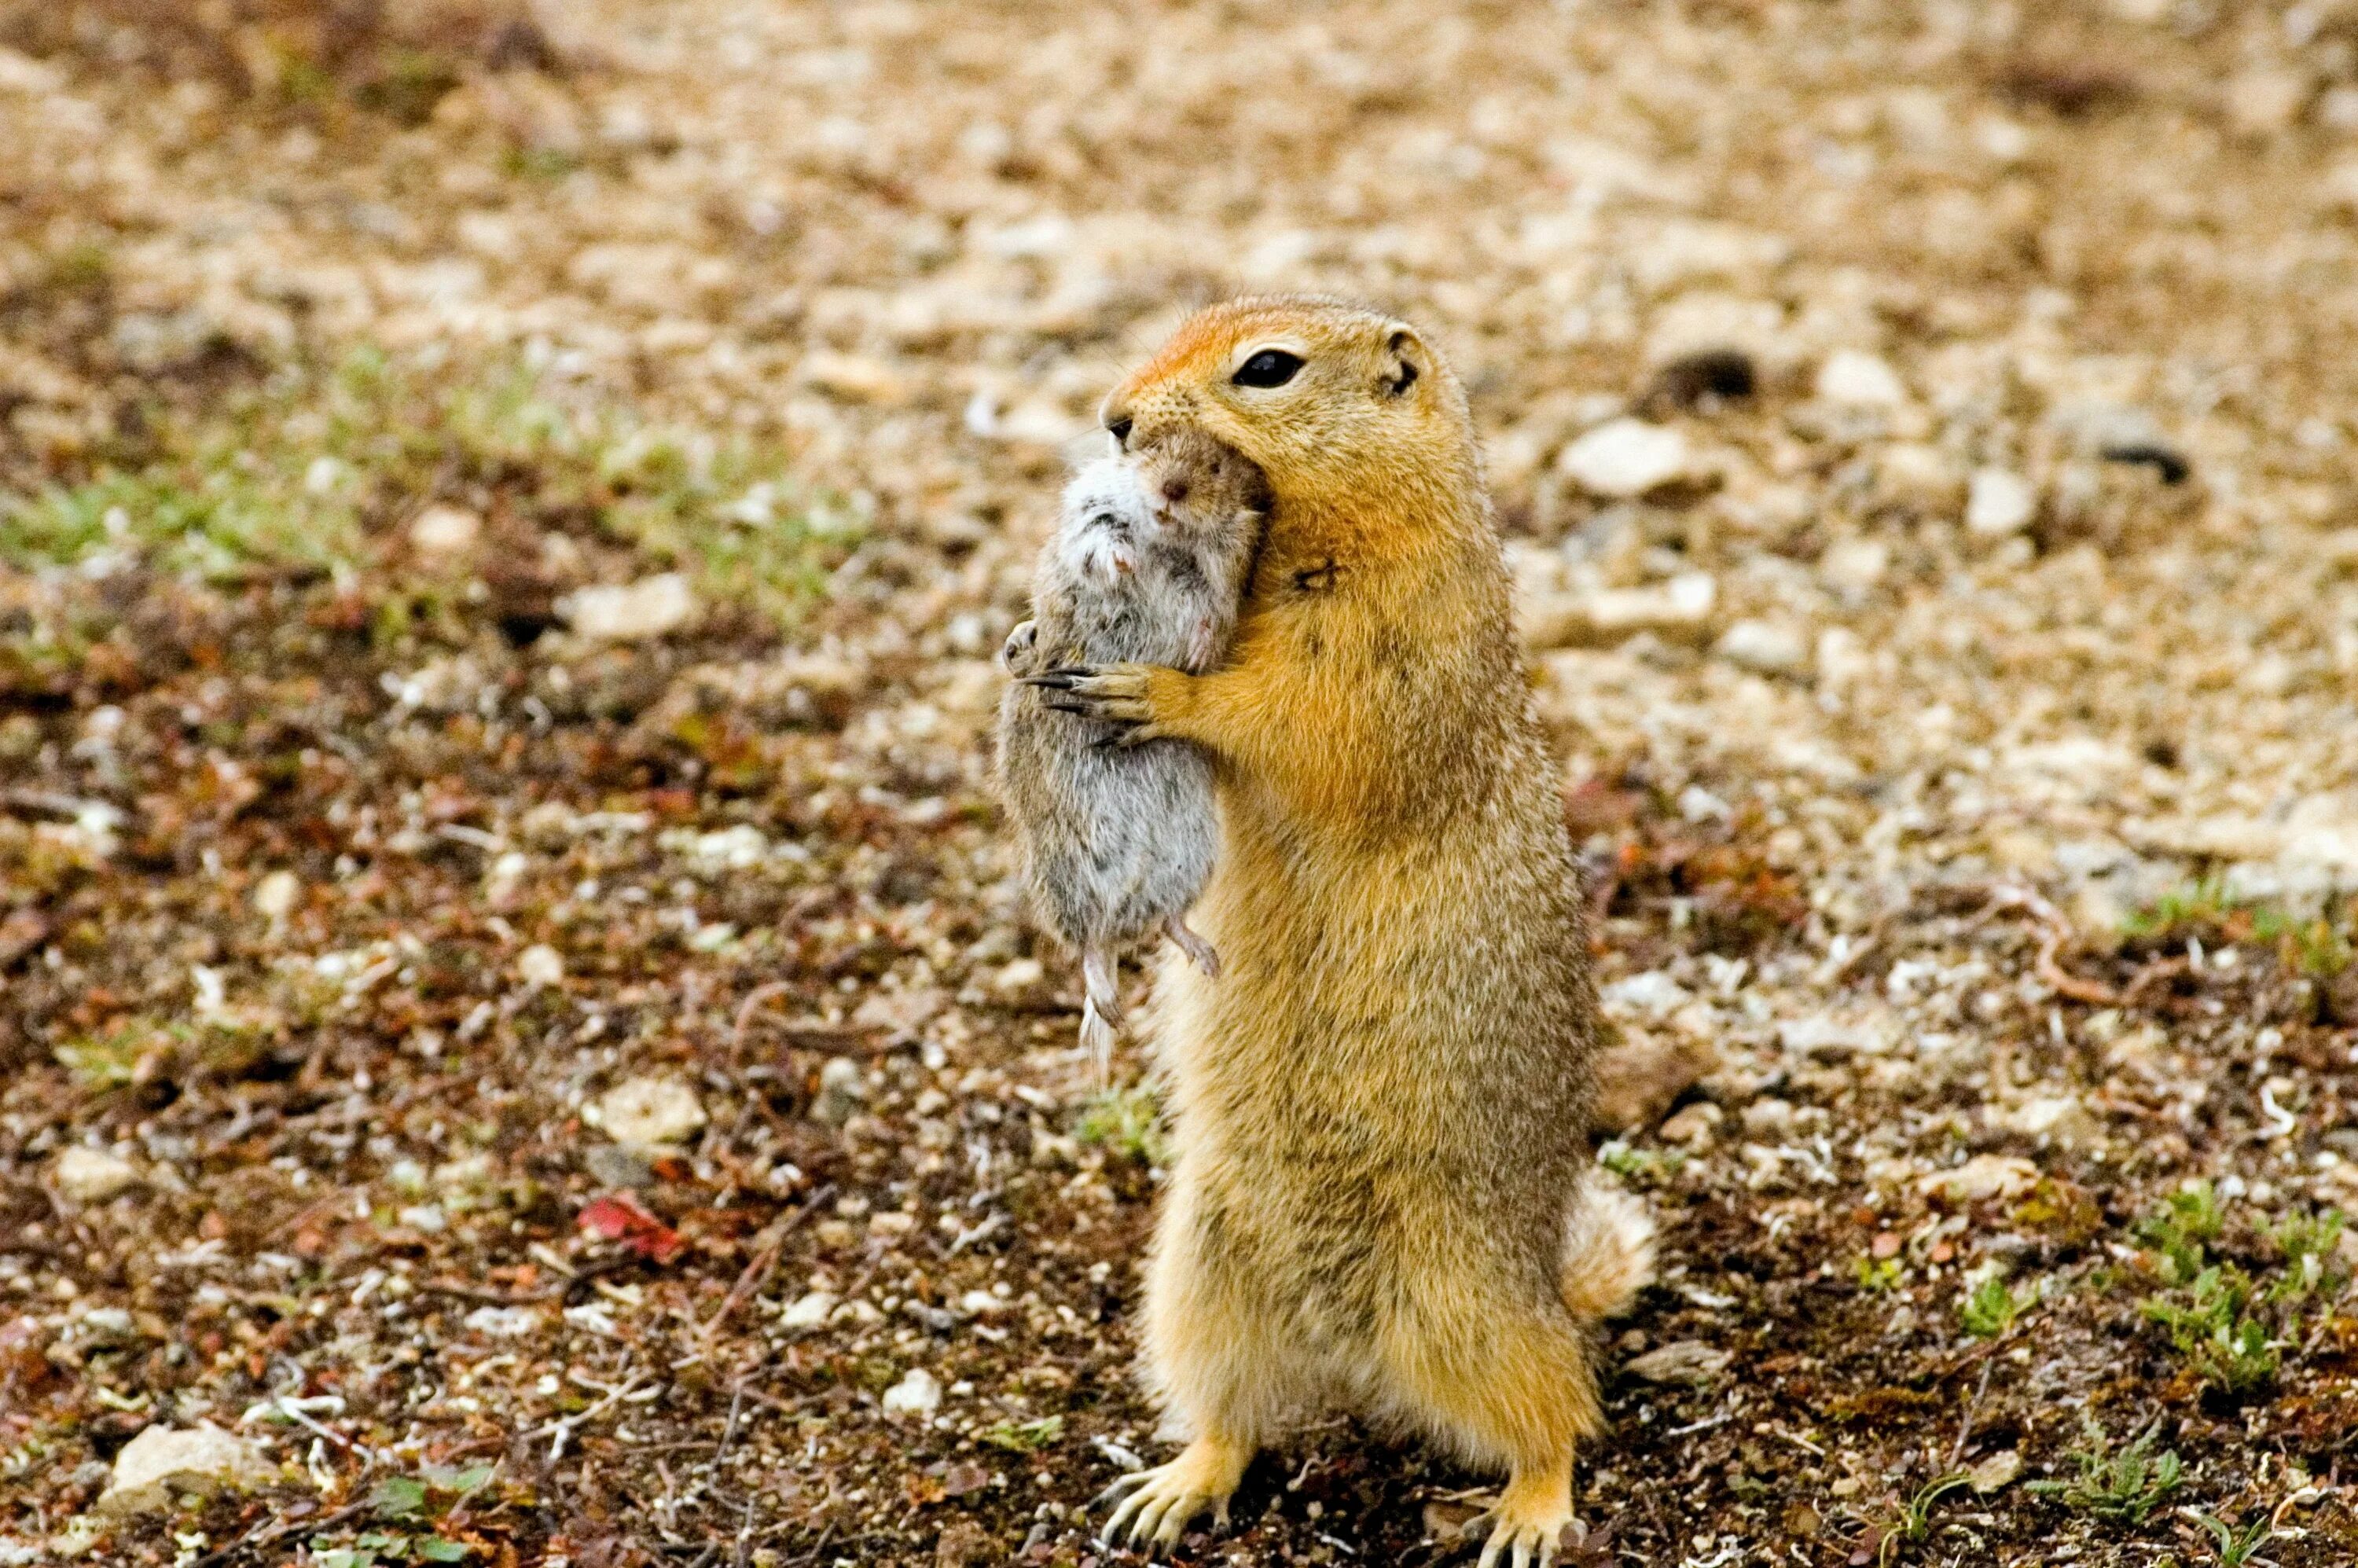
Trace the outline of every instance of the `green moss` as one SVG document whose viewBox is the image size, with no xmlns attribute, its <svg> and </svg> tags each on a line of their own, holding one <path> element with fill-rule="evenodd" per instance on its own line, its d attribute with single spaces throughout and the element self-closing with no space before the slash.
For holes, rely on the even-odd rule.
<svg viewBox="0 0 2358 1568">
<path fill-rule="evenodd" d="M 542 373 L 518 364 L 468 377 L 401 365 L 364 349 L 326 373 L 287 372 L 259 390 L 191 422 L 162 415 L 152 456 L 31 495 L 0 496 L 0 558 L 21 567 L 88 567 L 103 555 L 219 580 L 270 572 L 351 579 L 375 568 L 404 575 L 400 524 L 438 496 L 491 494 L 498 507 L 552 527 L 589 525 L 658 567 L 686 571 L 706 600 L 744 607 L 783 626 L 823 593 L 827 570 L 863 530 L 858 509 L 797 483 L 783 451 L 759 440 L 647 425 L 625 412 L 559 395 Z M 404 601 L 379 603 L 372 633 L 382 643 L 443 613 L 432 583 L 403 583 Z"/>
</svg>

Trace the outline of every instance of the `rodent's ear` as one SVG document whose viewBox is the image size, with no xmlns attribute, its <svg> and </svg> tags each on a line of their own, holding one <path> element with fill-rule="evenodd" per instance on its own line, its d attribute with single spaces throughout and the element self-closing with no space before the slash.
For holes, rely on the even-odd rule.
<svg viewBox="0 0 2358 1568">
<path fill-rule="evenodd" d="M 1394 399 L 1406 395 L 1423 374 L 1426 349 L 1412 329 L 1400 326 L 1394 329 L 1387 341 L 1382 392 Z"/>
</svg>

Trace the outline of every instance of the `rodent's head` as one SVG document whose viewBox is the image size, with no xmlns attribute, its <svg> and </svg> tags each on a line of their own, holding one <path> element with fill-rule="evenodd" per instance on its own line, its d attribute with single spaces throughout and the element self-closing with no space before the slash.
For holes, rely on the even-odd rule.
<svg viewBox="0 0 2358 1568">
<path fill-rule="evenodd" d="M 1237 299 L 1200 310 L 1107 400 L 1102 416 L 1118 449 L 1134 449 L 1178 429 L 1198 429 L 1239 451 L 1265 472 L 1279 506 L 1328 501 L 1364 506 L 1368 498 L 1440 485 L 1463 495 L 1475 489 L 1477 463 L 1465 397 L 1454 375 L 1412 326 L 1390 315 L 1339 300 L 1311 297 L 1271 297 Z"/>
<path fill-rule="evenodd" d="M 1259 465 L 1228 444 L 1194 426 L 1169 426 L 1140 435 L 1133 431 L 1126 448 L 1148 504 L 1164 526 L 1189 533 L 1228 528 L 1265 514 L 1271 503 L 1271 485 Z"/>
</svg>

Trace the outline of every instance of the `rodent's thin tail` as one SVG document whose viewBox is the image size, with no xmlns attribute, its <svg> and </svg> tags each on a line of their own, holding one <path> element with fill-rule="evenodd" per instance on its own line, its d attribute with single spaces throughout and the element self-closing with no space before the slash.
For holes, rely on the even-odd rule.
<svg viewBox="0 0 2358 1568">
<path fill-rule="evenodd" d="M 1569 1310 L 1584 1322 L 1597 1323 L 1625 1314 L 1654 1276 L 1657 1227 L 1642 1199 L 1593 1176 L 1586 1181 L 1568 1217 L 1565 1248 L 1559 1278 L 1560 1290 Z"/>
<path fill-rule="evenodd" d="M 1101 1083 L 1109 1073 L 1109 1060 L 1120 1017 L 1117 960 L 1108 951 L 1093 947 L 1083 952 L 1083 970 L 1085 989 L 1080 1033 L 1081 1043 L 1092 1053 Z"/>
</svg>

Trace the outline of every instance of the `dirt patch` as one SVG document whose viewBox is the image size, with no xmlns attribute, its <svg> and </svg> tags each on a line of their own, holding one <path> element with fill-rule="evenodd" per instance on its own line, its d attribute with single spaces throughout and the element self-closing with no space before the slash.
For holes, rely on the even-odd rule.
<svg viewBox="0 0 2358 1568">
<path fill-rule="evenodd" d="M 1100 1563 L 1087 1499 L 1161 1446 L 1130 1378 L 1138 1267 L 1167 1149 L 1135 1050 L 1101 1097 L 1075 1040 L 1077 975 L 1027 926 L 985 780 L 995 671 L 1065 458 L 1117 372 L 1197 298 L 1257 287 L 1374 297 L 1423 322 L 1465 374 L 1486 441 L 1617 1029 L 1681 1073 L 1600 1155 L 1665 1221 L 1664 1277 L 1612 1341 L 1611 1437 L 1583 1458 L 1584 1563 L 2346 1562 L 2358 1543 L 2346 1473 L 2358 1408 L 2353 1244 L 2331 1217 L 2358 1200 L 2349 699 L 2358 653 L 2349 531 L 2358 33 L 2331 8 L 2119 4 L 2063 16 L 1741 5 L 1190 7 L 138 5 L 0 6 L 0 1552 L 131 1563 Z M 1228 1537 L 1189 1536 L 1195 1562 L 1454 1561 L 1491 1478 L 1337 1421 L 1254 1465 Z M 141 1514 L 98 1506 L 134 1437 L 211 1423 L 255 1457 Z"/>
</svg>

